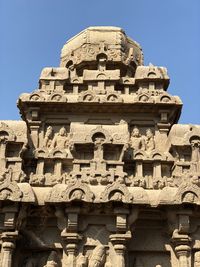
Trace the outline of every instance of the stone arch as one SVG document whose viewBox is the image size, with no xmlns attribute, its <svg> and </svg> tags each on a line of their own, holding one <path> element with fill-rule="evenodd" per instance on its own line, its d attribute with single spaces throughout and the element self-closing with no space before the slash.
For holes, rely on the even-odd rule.
<svg viewBox="0 0 200 267">
<path fill-rule="evenodd" d="M 38 158 L 43 158 L 47 157 L 47 153 L 45 149 L 37 149 L 34 154 L 35 154 L 35 157 Z"/>
<path fill-rule="evenodd" d="M 159 152 L 156 152 L 152 154 L 152 158 L 155 160 L 162 160 L 163 157 L 162 156 Z"/>
<path fill-rule="evenodd" d="M 119 95 L 113 92 L 109 94 L 106 96 L 106 102 L 122 102 L 123 100 Z"/>
<path fill-rule="evenodd" d="M 126 186 L 122 184 L 116 182 L 107 186 L 103 192 L 102 193 L 100 197 L 101 202 L 108 202 L 113 201 L 127 203 L 132 203 L 133 197 L 130 193 Z"/>
<path fill-rule="evenodd" d="M 66 97 L 65 97 L 62 95 L 58 93 L 53 93 L 55 94 L 50 95 L 49 100 L 52 101 L 58 102 L 67 101 Z"/>
<path fill-rule="evenodd" d="M 100 52 L 102 53 L 97 54 L 96 59 L 97 60 L 101 59 L 105 59 L 107 62 L 108 57 L 107 57 L 106 53 Z"/>
<path fill-rule="evenodd" d="M 6 181 L 6 182 L 0 185 L 0 200 L 8 200 L 13 201 L 20 202 L 23 195 L 23 194 L 16 182 L 10 182 Z"/>
<path fill-rule="evenodd" d="M 89 142 L 94 142 L 93 140 L 95 136 L 96 135 L 100 135 L 105 137 L 105 138 L 104 142 L 106 143 L 110 143 L 112 139 L 112 138 L 108 131 L 103 128 L 102 126 L 99 126 L 97 127 L 91 131 L 89 135 L 86 136 L 85 141 L 91 143 Z"/>
<path fill-rule="evenodd" d="M 62 202 L 79 201 L 89 202 L 93 202 L 94 198 L 94 194 L 93 193 L 90 189 L 89 186 L 84 183 L 83 183 L 79 180 L 76 181 L 76 182 L 70 185 L 65 189 L 67 190 L 62 191 L 61 195 L 62 201 Z"/>
<path fill-rule="evenodd" d="M 140 102 L 148 102 L 150 98 L 147 94 L 143 94 L 139 96 L 138 99 Z"/>
<path fill-rule="evenodd" d="M 99 102 L 99 98 L 93 91 L 89 90 L 86 91 L 81 93 L 82 94 L 78 97 L 78 101 L 81 102 Z"/>
<path fill-rule="evenodd" d="M 159 101 L 163 103 L 171 103 L 172 102 L 172 98 L 171 97 L 167 95 L 164 95 L 160 97 Z"/>
<path fill-rule="evenodd" d="M 44 101 L 44 99 L 41 95 L 37 93 L 34 93 L 30 95 L 29 100 L 32 101 Z"/>
<path fill-rule="evenodd" d="M 141 151 L 136 151 L 134 154 L 134 159 L 137 160 L 138 159 L 139 160 L 143 160 L 146 156 L 145 152 Z"/>
<path fill-rule="evenodd" d="M 187 184 L 183 183 L 179 188 L 173 200 L 173 203 L 176 204 L 188 203 L 192 204 L 196 204 L 200 205 L 200 189 L 197 185 L 193 184 Z M 185 198 L 189 192 L 191 201 L 189 201 L 189 195 L 187 199 L 187 201 Z M 193 197 L 193 202 L 192 199 L 192 194 L 194 198 Z"/>
</svg>

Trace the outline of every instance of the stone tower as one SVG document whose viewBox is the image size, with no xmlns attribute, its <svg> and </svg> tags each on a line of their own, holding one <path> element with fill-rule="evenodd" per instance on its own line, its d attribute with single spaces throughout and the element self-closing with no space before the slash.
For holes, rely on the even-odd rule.
<svg viewBox="0 0 200 267">
<path fill-rule="evenodd" d="M 8 267 L 136 267 L 200 267 L 200 262 L 200 132 L 200 126 L 176 124 L 181 113 L 182 103 L 179 97 L 170 95 L 167 91 L 169 80 L 166 68 L 152 65 L 143 66 L 143 55 L 140 45 L 128 37 L 121 28 L 113 27 L 90 27 L 69 40 L 62 49 L 60 67 L 56 68 L 50 67 L 43 69 L 39 81 L 39 88 L 32 92 L 21 95 L 17 103 L 23 121 L 0 121 L 0 218 L 1 240 L 1 267 Z"/>
</svg>

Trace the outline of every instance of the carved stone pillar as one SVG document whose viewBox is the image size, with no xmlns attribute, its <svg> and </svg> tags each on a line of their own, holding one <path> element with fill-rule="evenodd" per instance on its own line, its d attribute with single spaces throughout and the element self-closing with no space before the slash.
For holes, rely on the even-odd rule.
<svg viewBox="0 0 200 267">
<path fill-rule="evenodd" d="M 138 177 L 143 177 L 143 165 L 142 161 L 137 160 L 135 164 L 136 164 L 135 171 L 135 176 Z"/>
<path fill-rule="evenodd" d="M 14 232 L 4 232 L 1 237 L 2 239 L 2 252 L 1 250 L 2 255 L 1 266 L 4 267 L 12 267 L 12 260 L 13 252 L 15 248 L 15 241 L 18 235 L 18 232 L 16 231 Z"/>
<path fill-rule="evenodd" d="M 58 176 L 59 178 L 61 176 L 62 168 L 62 160 L 60 159 L 56 159 L 54 167 L 54 174 Z"/>
<path fill-rule="evenodd" d="M 156 179 L 160 179 L 162 175 L 161 174 L 161 162 L 159 160 L 155 160 L 157 161 L 154 161 L 153 166 L 153 178 Z"/>
<path fill-rule="evenodd" d="M 79 242 L 82 238 L 79 234 L 75 233 L 68 233 L 64 231 L 63 231 L 61 235 L 65 243 L 65 253 L 67 253 L 63 255 L 63 266 L 68 267 L 76 267 L 76 260 L 78 244 Z"/>
<path fill-rule="evenodd" d="M 179 260 L 179 267 L 190 267 L 188 256 L 189 256 L 191 250 L 190 246 L 189 246 L 185 244 L 180 244 L 175 247 L 175 250 Z"/>
<path fill-rule="evenodd" d="M 37 168 L 36 171 L 37 175 L 43 175 L 44 173 L 44 159 L 42 158 L 38 158 L 37 164 Z"/>
<path fill-rule="evenodd" d="M 0 140 L 0 162 L 1 166 L 0 164 L 2 170 L 6 168 L 6 140 L 2 140 L 1 142 Z"/>
<path fill-rule="evenodd" d="M 37 124 L 32 124 L 30 127 L 31 131 L 31 135 L 33 143 L 36 149 L 39 145 L 39 132 L 40 124 L 36 123 Z M 32 111 L 32 119 L 34 120 L 35 118 L 37 121 L 38 117 L 38 110 L 34 111 L 36 110 Z M 35 116 L 33 116 L 34 115 L 35 113 Z"/>
<path fill-rule="evenodd" d="M 190 267 L 191 265 L 190 261 L 191 257 L 191 238 L 189 237 L 190 219 L 191 212 L 189 210 L 188 212 L 184 211 L 182 212 L 180 212 L 177 217 L 178 221 L 178 229 L 175 229 L 172 236 L 172 241 L 174 244 L 174 249 L 176 253 L 179 263 L 179 267 Z"/>
<path fill-rule="evenodd" d="M 62 231 L 61 236 L 64 241 L 64 245 L 63 258 L 63 266 L 68 267 L 76 267 L 76 261 L 78 245 L 79 241 L 83 238 L 77 233 L 78 227 L 78 218 L 79 208 L 74 208 L 68 208 L 65 210 L 67 214 L 68 217 L 67 222 L 67 228 Z"/>
<path fill-rule="evenodd" d="M 124 267 L 126 266 L 125 259 L 126 244 L 127 242 L 131 237 L 131 231 L 130 233 L 129 231 L 124 234 L 116 234 L 110 235 L 110 240 L 112 243 L 116 253 L 116 257 L 115 266 L 118 267 Z"/>
</svg>

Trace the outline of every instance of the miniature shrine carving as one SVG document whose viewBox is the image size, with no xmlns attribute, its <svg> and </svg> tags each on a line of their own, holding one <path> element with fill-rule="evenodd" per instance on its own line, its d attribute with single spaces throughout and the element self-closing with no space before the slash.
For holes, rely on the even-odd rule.
<svg viewBox="0 0 200 267">
<path fill-rule="evenodd" d="M 54 68 L 50 67 L 42 69 L 38 87 L 35 91 L 21 95 L 17 103 L 22 119 L 21 121 L 0 121 L 0 128 L 0 266 L 7 267 L 165 267 L 200 267 L 200 211 L 200 125 L 186 125 L 178 124 L 182 103 L 179 97 L 170 95 L 167 91 L 169 80 L 166 68 L 152 65 L 144 66 L 142 49 L 139 44 L 127 36 L 120 27 L 89 27 L 65 43 L 61 52 L 60 67 Z"/>
</svg>

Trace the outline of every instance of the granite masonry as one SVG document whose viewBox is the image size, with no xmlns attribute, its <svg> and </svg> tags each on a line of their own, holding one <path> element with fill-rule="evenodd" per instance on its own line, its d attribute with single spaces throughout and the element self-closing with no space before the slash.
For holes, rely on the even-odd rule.
<svg viewBox="0 0 200 267">
<path fill-rule="evenodd" d="M 179 97 L 170 95 L 167 91 L 169 80 L 166 68 L 152 65 L 144 66 L 142 49 L 139 44 L 128 37 L 120 27 L 89 27 L 68 41 L 64 46 L 61 53 L 60 68 L 49 67 L 42 69 L 38 89 L 21 95 L 17 101 L 22 121 L 0 121 L 0 213 L 1 267 L 8 267 L 200 267 L 200 125 L 183 125 L 177 124 L 181 111 L 182 103 Z"/>
</svg>

